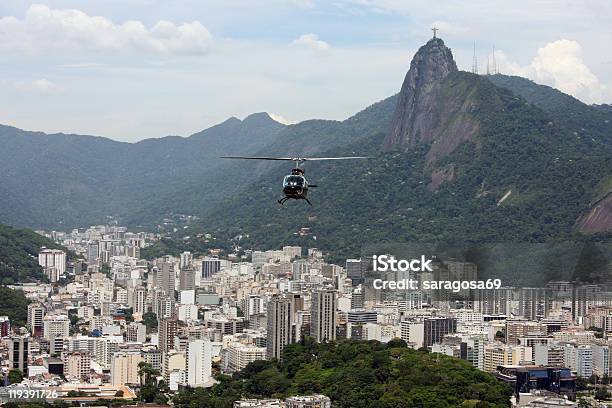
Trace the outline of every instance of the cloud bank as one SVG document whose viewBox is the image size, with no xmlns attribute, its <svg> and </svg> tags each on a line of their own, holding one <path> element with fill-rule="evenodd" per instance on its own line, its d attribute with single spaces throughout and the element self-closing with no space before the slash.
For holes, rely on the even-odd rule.
<svg viewBox="0 0 612 408">
<path fill-rule="evenodd" d="M 582 47 L 578 42 L 565 39 L 561 39 L 549 43 L 538 49 L 537 53 L 529 65 L 522 66 L 513 62 L 501 51 L 496 52 L 496 59 L 501 72 L 526 77 L 531 79 L 538 83 L 548 85 L 590 103 L 599 103 L 605 100 L 608 90 L 593 73 L 585 63 L 582 56 Z"/>
<path fill-rule="evenodd" d="M 304 34 L 299 37 L 293 41 L 293 44 L 301 46 L 317 51 L 321 51 L 326 52 L 330 50 L 331 48 L 330 44 L 324 41 L 319 39 L 317 35 L 312 33 Z"/>
<path fill-rule="evenodd" d="M 142 22 L 131 20 L 118 25 L 106 18 L 98 16 L 90 16 L 80 10 L 72 9 L 52 9 L 42 3 L 29 6 L 23 19 L 10 16 L 0 18 L 0 51 L 17 51 L 34 54 L 60 49 L 134 51 L 179 55 L 202 55 L 209 51 L 212 40 L 210 32 L 198 21 L 178 25 L 168 21 L 161 20 L 148 29 Z"/>
</svg>

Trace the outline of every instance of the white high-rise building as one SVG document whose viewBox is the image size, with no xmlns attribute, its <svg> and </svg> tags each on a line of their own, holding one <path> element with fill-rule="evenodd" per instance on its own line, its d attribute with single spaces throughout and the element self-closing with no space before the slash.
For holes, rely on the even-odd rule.
<svg viewBox="0 0 612 408">
<path fill-rule="evenodd" d="M 530 364 L 533 360 L 533 349 L 529 347 L 515 345 L 493 344 L 488 344 L 484 350 L 485 354 L 484 359 L 484 370 L 488 372 L 494 372 L 498 366 L 505 365 L 519 365 Z"/>
<path fill-rule="evenodd" d="M 251 257 L 252 263 L 254 268 L 261 268 L 261 266 L 268 262 L 268 255 L 266 252 L 258 251 L 253 251 L 251 255 Z"/>
<path fill-rule="evenodd" d="M 179 303 L 182 305 L 195 305 L 195 290 L 181 290 L 179 294 Z"/>
<path fill-rule="evenodd" d="M 42 337 L 44 328 L 43 321 L 45 314 L 45 308 L 42 304 L 38 303 L 33 303 L 28 305 L 27 326 L 33 336 L 38 337 Z"/>
<path fill-rule="evenodd" d="M 178 316 L 179 320 L 187 322 L 187 321 L 191 321 L 199 319 L 198 318 L 198 308 L 196 305 L 190 304 L 186 304 L 188 305 L 179 305 L 178 310 Z"/>
<path fill-rule="evenodd" d="M 38 257 L 38 261 L 39 265 L 46 269 L 47 268 L 55 268 L 59 275 L 63 275 L 66 270 L 66 254 L 64 251 L 57 249 L 48 249 L 43 247 L 39 253 Z"/>
<path fill-rule="evenodd" d="M 297 257 L 301 257 L 302 248 L 298 246 L 285 246 L 281 249 L 283 250 L 283 254 L 287 259 L 291 260 Z"/>
<path fill-rule="evenodd" d="M 408 319 L 400 322 L 400 333 L 401 339 L 407 342 L 409 346 L 417 349 L 423 347 L 424 343 L 424 324 L 423 319 Z"/>
<path fill-rule="evenodd" d="M 100 250 L 99 245 L 96 241 L 96 243 L 91 243 L 88 245 L 87 252 L 87 260 L 88 264 L 95 264 L 97 259 L 99 258 L 99 254 Z"/>
<path fill-rule="evenodd" d="M 221 267 L 221 261 L 217 258 L 211 258 L 207 257 L 202 261 L 201 276 L 202 279 L 208 279 L 220 271 Z"/>
<path fill-rule="evenodd" d="M 285 408 L 331 408 L 332 404 L 330 398 L 324 395 L 307 395 L 305 396 L 296 396 L 288 397 L 285 401 Z"/>
<path fill-rule="evenodd" d="M 592 345 L 593 367 L 594 373 L 600 376 L 609 376 L 610 372 L 610 347 L 606 345 L 596 345 Z"/>
<path fill-rule="evenodd" d="M 243 314 L 244 312 L 245 317 L 249 318 L 252 316 L 265 313 L 266 309 L 265 308 L 265 303 L 263 298 L 259 295 L 255 294 L 251 294 L 246 298 L 241 300 L 241 307 Z"/>
<path fill-rule="evenodd" d="M 125 289 L 121 287 L 117 287 L 115 293 L 115 302 L 123 305 L 128 304 L 128 291 Z"/>
<path fill-rule="evenodd" d="M 138 373 L 138 367 L 139 363 L 144 361 L 139 351 L 137 352 L 117 352 L 112 355 L 111 364 L 111 383 L 116 386 L 118 385 L 131 384 L 138 384 L 140 380 Z"/>
<path fill-rule="evenodd" d="M 146 327 L 144 324 L 137 322 L 131 322 L 126 328 L 126 342 L 131 342 L 144 343 L 146 340 Z"/>
<path fill-rule="evenodd" d="M 43 318 L 43 331 L 45 339 L 51 340 L 57 337 L 63 338 L 69 336 L 69 330 L 70 322 L 68 316 L 64 315 L 48 315 Z"/>
<path fill-rule="evenodd" d="M 58 282 L 60 278 L 60 274 L 59 270 L 55 267 L 50 266 L 52 267 L 45 267 L 44 269 L 44 273 L 47 277 L 50 283 L 56 283 Z"/>
<path fill-rule="evenodd" d="M 174 291 L 175 291 L 176 278 L 175 265 L 171 262 L 162 262 L 158 270 L 157 283 L 158 288 L 164 291 L 167 297 L 174 299 L 175 297 Z"/>
<path fill-rule="evenodd" d="M 144 314 L 146 311 L 146 295 L 147 295 L 145 287 L 138 287 L 133 290 L 131 298 L 131 305 L 133 309 L 133 314 Z"/>
<path fill-rule="evenodd" d="M 88 377 L 90 372 L 91 356 L 86 352 L 80 352 L 68 352 L 63 355 L 64 367 L 64 375 L 74 377 L 79 379 Z"/>
<path fill-rule="evenodd" d="M 190 251 L 186 251 L 180 254 L 180 269 L 184 268 L 188 266 L 192 266 L 193 262 L 193 255 Z"/>
<path fill-rule="evenodd" d="M 419 291 L 407 291 L 403 295 L 403 299 L 398 301 L 399 307 L 400 312 L 405 312 L 411 310 L 423 309 L 423 298 L 424 300 L 423 292 Z"/>
<path fill-rule="evenodd" d="M 574 371 L 578 377 L 589 378 L 593 373 L 593 351 L 590 345 L 583 345 L 575 346 L 569 344 L 565 346 L 565 362 L 568 367 Z"/>
<path fill-rule="evenodd" d="M 19 336 L 11 336 L 8 343 L 9 347 L 8 357 L 9 367 L 11 369 L 16 369 L 26 373 L 28 366 L 30 337 L 27 335 L 21 335 Z"/>
<path fill-rule="evenodd" d="M 195 271 L 193 267 L 189 264 L 181 268 L 179 272 L 179 291 L 188 290 L 195 290 Z"/>
<path fill-rule="evenodd" d="M 313 292 L 311 303 L 311 336 L 318 342 L 326 342 L 335 340 L 336 336 L 337 304 L 337 296 L 335 290 L 322 290 Z"/>
<path fill-rule="evenodd" d="M 294 318 L 294 305 L 292 299 L 284 297 L 276 296 L 271 299 L 268 303 L 267 312 L 267 359 L 275 358 L 280 359 L 283 349 L 286 345 L 292 343 L 294 339 L 292 331 Z"/>
<path fill-rule="evenodd" d="M 239 371 L 245 368 L 250 363 L 257 360 L 266 360 L 266 347 L 261 347 L 247 346 L 238 342 L 228 347 L 227 352 L 228 364 L 228 368 L 233 371 Z"/>
<path fill-rule="evenodd" d="M 210 340 L 205 339 L 191 341 L 188 346 L 188 358 L 187 383 L 191 386 L 202 386 L 210 382 L 212 375 L 212 345 Z"/>
</svg>

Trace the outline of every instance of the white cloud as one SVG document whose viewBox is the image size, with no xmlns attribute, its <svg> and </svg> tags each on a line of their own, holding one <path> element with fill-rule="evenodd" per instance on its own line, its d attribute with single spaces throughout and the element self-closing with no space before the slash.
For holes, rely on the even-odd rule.
<svg viewBox="0 0 612 408">
<path fill-rule="evenodd" d="M 49 94 L 58 93 L 64 91 L 63 87 L 45 78 L 41 78 L 33 80 L 8 80 L 6 79 L 0 80 L 0 89 L 4 92 L 16 91 L 22 94 L 25 92 L 28 93 L 34 93 Z"/>
<path fill-rule="evenodd" d="M 271 118 L 277 122 L 287 125 L 298 123 L 295 121 L 293 121 L 286 118 L 279 114 L 272 113 L 268 113 Z"/>
<path fill-rule="evenodd" d="M 494 69 L 493 66 L 496 65 L 497 71 L 503 74 L 507 74 L 525 77 L 531 77 L 530 74 L 529 66 L 523 66 L 513 61 L 507 56 L 505 52 L 500 50 L 496 50 L 494 55 L 495 55 L 494 61 L 491 55 L 487 55 L 487 61 L 483 61 L 484 67 L 489 67 L 489 72 L 493 73 Z M 486 69 L 482 69 L 482 73 L 486 73 Z"/>
<path fill-rule="evenodd" d="M 553 87 L 589 103 L 599 103 L 605 100 L 607 89 L 585 63 L 582 56 L 582 47 L 578 42 L 565 39 L 561 39 L 549 43 L 540 48 L 530 64 L 526 66 L 521 66 L 509 60 L 503 52 L 497 51 L 495 55 L 500 72 L 527 77 L 537 82 Z"/>
<path fill-rule="evenodd" d="M 299 37 L 293 41 L 293 44 L 303 46 L 311 49 L 317 51 L 321 51 L 326 52 L 330 50 L 331 48 L 330 44 L 324 41 L 319 39 L 317 35 L 312 33 L 304 34 Z"/>
<path fill-rule="evenodd" d="M 601 102 L 604 91 L 604 87 L 584 62 L 582 58 L 582 49 L 579 42 L 562 39 L 548 44 L 538 50 L 538 53 L 531 64 L 531 68 L 534 73 L 534 79 L 553 86 L 558 89 L 588 101 Z"/>
<path fill-rule="evenodd" d="M 200 55 L 208 52 L 212 40 L 209 31 L 198 21 L 177 25 L 172 22 L 161 20 L 148 29 L 141 21 L 128 21 L 122 24 L 116 24 L 107 18 L 98 16 L 90 16 L 80 10 L 72 9 L 53 9 L 41 4 L 34 4 L 29 7 L 23 19 L 10 16 L 0 18 L 0 50 L 9 51 L 20 51 L 30 53 L 40 53 L 48 50 L 67 49 L 116 50 L 142 51 L 154 53 Z"/>
<path fill-rule="evenodd" d="M 316 6 L 314 1 L 312 0 L 292 0 L 292 4 L 302 9 L 314 9 Z"/>
<path fill-rule="evenodd" d="M 28 84 L 28 88 L 34 91 L 44 93 L 54 93 L 62 91 L 62 87 L 51 81 L 45 78 L 40 78 L 42 79 L 37 79 Z"/>
</svg>

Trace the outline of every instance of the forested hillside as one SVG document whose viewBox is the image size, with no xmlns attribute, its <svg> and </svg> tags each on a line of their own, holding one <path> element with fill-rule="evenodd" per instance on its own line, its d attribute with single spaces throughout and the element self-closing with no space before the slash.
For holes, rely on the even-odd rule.
<svg viewBox="0 0 612 408">
<path fill-rule="evenodd" d="M 301 343 L 288 345 L 284 348 L 282 361 L 256 361 L 232 377 L 222 376 L 217 379 L 221 382 L 211 388 L 189 388 L 178 393 L 173 401 L 177 408 L 197 407 L 208 408 L 231 408 L 234 401 L 244 398 L 283 398 L 287 396 L 320 393 L 330 397 L 335 408 L 405 408 L 420 407 L 425 408 L 464 407 L 509 407 L 512 389 L 489 374 L 478 370 L 465 361 L 447 356 L 408 349 L 402 341 L 390 342 L 387 346 L 375 341 L 346 341 L 318 344 L 307 339 Z"/>
<path fill-rule="evenodd" d="M 62 248 L 52 241 L 27 229 L 17 229 L 0 224 L 0 284 L 6 284 L 30 282 L 45 279 L 42 269 L 38 264 L 38 255 L 40 248 L 44 246 L 48 248 Z"/>
<path fill-rule="evenodd" d="M 12 327 L 20 327 L 25 325 L 27 321 L 27 309 L 28 301 L 23 292 L 19 290 L 13 290 L 4 286 L 0 286 L 0 311 L 3 316 L 8 316 L 11 323 Z"/>
<path fill-rule="evenodd" d="M 578 218 L 589 209 L 591 198 L 596 194 L 600 178 L 612 171 L 610 144 L 606 135 L 579 138 L 560 124 L 552 122 L 548 113 L 510 92 L 492 85 L 486 78 L 458 71 L 443 80 L 444 94 L 467 92 L 472 105 L 470 117 L 480 125 L 477 137 L 463 143 L 452 153 L 432 163 L 426 160 L 431 143 L 418 144 L 415 148 L 381 154 L 377 149 L 385 135 L 382 130 L 367 140 L 330 150 L 324 154 L 363 154 L 376 156 L 373 160 L 337 163 L 306 163 L 307 176 L 319 187 L 311 193 L 312 208 L 302 202 L 290 202 L 283 207 L 274 204 L 279 192 L 279 171 L 269 172 L 246 194 L 229 198 L 216 214 L 207 219 L 207 227 L 215 226 L 217 232 L 230 231 L 229 236 L 241 236 L 246 247 L 273 248 L 288 242 L 317 246 L 348 256 L 357 255 L 363 245 L 374 242 L 393 242 L 461 240 L 472 242 L 536 242 L 580 238 L 574 226 Z M 310 227 L 312 235 L 305 237 L 294 235 L 302 227 Z"/>
<path fill-rule="evenodd" d="M 154 228 L 166 217 L 181 214 L 198 216 L 188 232 L 184 245 L 204 246 L 194 237 L 203 232 L 213 232 L 221 241 L 239 237 L 242 246 L 266 249 L 289 243 L 322 247 L 339 256 L 356 255 L 364 244 L 372 242 L 454 240 L 473 242 L 537 242 L 573 239 L 606 240 L 612 228 L 612 113 L 603 106 L 589 106 L 554 89 L 518 77 L 478 75 L 457 71 L 450 51 L 438 37 L 424 45 L 417 54 L 399 94 L 376 103 L 344 121 L 310 120 L 288 126 L 275 122 L 266 114 L 254 114 L 241 121 L 234 118 L 188 138 L 170 137 L 129 144 L 88 136 L 38 134 L 5 127 L 0 128 L 0 140 L 5 148 L 0 155 L 0 191 L 5 199 L 0 206 L 0 219 L 16 225 L 66 228 L 104 222 L 110 214 L 126 225 Z M 282 177 L 290 171 L 288 163 L 223 160 L 222 155 L 308 156 L 347 155 L 372 155 L 373 160 L 306 163 L 307 178 L 318 187 L 311 192 L 312 208 L 303 202 L 288 202 L 284 208 L 277 205 Z M 310 235 L 298 236 L 300 228 L 310 228 Z"/>
<path fill-rule="evenodd" d="M 0 186 L 0 222 L 11 225 L 38 228 L 67 229 L 106 222 L 111 215 L 125 222 L 156 224 L 167 214 L 180 212 L 198 213 L 209 206 L 209 201 L 224 193 L 225 189 L 217 189 L 217 195 L 211 195 L 205 181 L 222 180 L 222 165 L 230 166 L 218 157 L 224 154 L 250 154 L 270 142 L 284 126 L 274 121 L 265 113 L 251 115 L 242 121 L 234 118 L 186 138 L 173 136 L 157 139 L 149 139 L 136 143 L 122 143 L 101 137 L 33 132 L 0 125 Z M 194 189 L 206 193 L 198 196 L 195 208 L 176 198 Z M 217 167 L 221 167 L 221 173 L 213 173 Z M 245 185 L 235 183 L 227 185 L 231 187 Z"/>
</svg>

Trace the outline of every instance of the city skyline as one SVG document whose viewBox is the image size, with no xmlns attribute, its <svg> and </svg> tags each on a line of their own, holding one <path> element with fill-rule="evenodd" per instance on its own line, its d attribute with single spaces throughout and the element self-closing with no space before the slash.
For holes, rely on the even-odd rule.
<svg viewBox="0 0 612 408">
<path fill-rule="evenodd" d="M 142 252 L 160 240 L 162 235 L 143 231 L 133 233 L 127 227 L 98 225 L 69 231 L 37 232 L 61 245 L 64 249 L 40 249 L 38 261 L 50 282 L 9 285 L 31 299 L 24 326 L 0 315 L 0 360 L 8 362 L 8 372 L 21 370 L 24 385 L 53 389 L 57 398 L 89 398 L 89 394 L 104 398 L 148 399 L 143 370 L 153 372 L 166 382 L 168 389 L 150 394 L 165 398 L 180 395 L 183 386 L 202 387 L 211 392 L 219 381 L 219 374 L 230 374 L 295 357 L 296 347 L 286 356 L 285 351 L 290 345 L 339 347 L 363 340 L 431 353 L 437 361 L 446 358 L 462 359 L 475 369 L 489 373 L 497 382 L 513 385 L 514 398 L 546 399 L 542 401 L 577 400 L 577 381 L 609 381 L 612 368 L 610 353 L 612 346 L 612 293 L 609 281 L 594 284 L 556 280 L 534 287 L 520 287 L 509 281 L 504 287 L 463 291 L 452 296 L 448 289 L 379 290 L 372 283 L 377 276 L 400 277 L 402 272 L 372 270 L 372 257 L 347 259 L 340 265 L 325 261 L 322 249 L 287 245 L 282 248 L 256 251 L 245 247 L 242 256 L 217 250 L 141 256 Z M 477 263 L 437 258 L 427 270 L 411 271 L 409 275 L 421 282 L 427 280 L 472 281 L 481 277 Z M 311 407 L 307 401 L 327 404 L 338 399 L 331 395 L 307 393 L 282 399 L 236 399 L 232 407 Z M 538 385 L 525 383 L 522 372 L 535 373 L 544 379 Z M 50 383 L 45 375 L 62 374 L 70 383 L 56 378 Z M 95 381 L 101 381 L 101 387 L 83 392 Z M 13 394 L 0 391 L 0 400 Z M 64 270 L 58 280 L 57 268 Z"/>
</svg>

